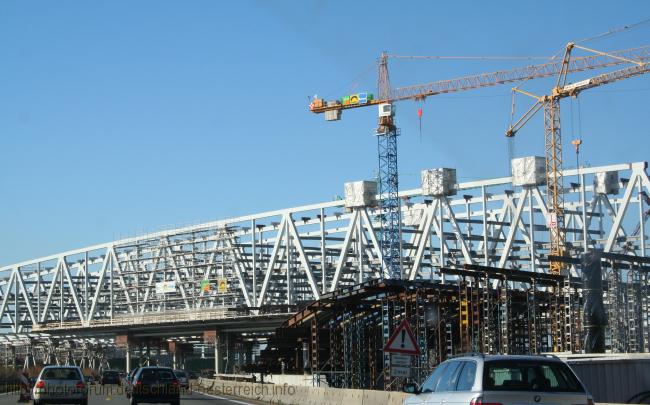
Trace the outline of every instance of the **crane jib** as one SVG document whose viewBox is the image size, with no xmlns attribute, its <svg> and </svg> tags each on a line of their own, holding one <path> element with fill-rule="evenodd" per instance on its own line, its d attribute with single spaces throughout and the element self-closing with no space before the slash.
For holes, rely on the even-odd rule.
<svg viewBox="0 0 650 405">
<path fill-rule="evenodd" d="M 559 74 L 562 69 L 562 60 L 543 64 L 526 66 L 514 69 L 474 75 L 417 85 L 392 89 L 389 98 L 369 101 L 365 104 L 347 105 L 335 105 L 309 108 L 312 113 L 323 113 L 327 111 L 357 108 L 411 99 L 418 100 L 435 95 L 476 89 L 537 78 L 549 77 Z M 642 47 L 610 52 L 609 55 L 593 55 L 571 59 L 568 65 L 567 73 L 583 71 L 626 64 L 631 60 L 642 62 L 650 60 L 650 45 Z"/>
</svg>

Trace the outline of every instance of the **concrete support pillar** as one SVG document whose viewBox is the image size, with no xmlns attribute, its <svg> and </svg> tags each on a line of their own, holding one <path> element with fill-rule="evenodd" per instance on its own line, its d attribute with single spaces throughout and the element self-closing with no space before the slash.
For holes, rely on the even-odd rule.
<svg viewBox="0 0 650 405">
<path fill-rule="evenodd" d="M 310 359 L 309 352 L 309 341 L 303 341 L 302 344 L 302 365 L 303 373 L 307 373 L 310 367 L 309 360 Z"/>
<path fill-rule="evenodd" d="M 215 349 L 215 358 L 214 369 L 217 374 L 221 373 L 222 367 L 222 352 L 220 346 L 220 336 L 218 332 L 217 333 L 214 341 Z"/>
<path fill-rule="evenodd" d="M 125 366 L 126 374 L 130 372 L 132 368 L 131 361 L 131 350 L 134 344 L 134 342 L 130 339 L 128 335 L 124 334 L 125 335 L 115 335 L 115 346 L 124 348 L 125 352 Z"/>
<path fill-rule="evenodd" d="M 222 369 L 222 373 L 228 374 L 232 373 L 233 365 L 233 358 L 232 337 L 230 333 L 222 333 L 221 336 L 223 342 L 222 347 L 225 348 L 225 358 L 223 362 Z"/>
<path fill-rule="evenodd" d="M 251 342 L 245 342 L 244 344 L 245 358 L 245 364 L 249 365 L 254 364 L 253 355 L 253 346 L 254 342 L 250 341 Z"/>
<path fill-rule="evenodd" d="M 239 343 L 237 347 L 237 366 L 238 372 L 241 372 L 245 364 L 245 351 L 243 345 L 243 343 Z"/>
<path fill-rule="evenodd" d="M 126 369 L 126 373 L 129 373 L 131 370 L 131 364 L 130 347 L 129 343 L 127 340 L 125 353 Z"/>
<path fill-rule="evenodd" d="M 178 369 L 182 370 L 185 369 L 185 354 L 192 351 L 192 345 L 176 342 L 167 342 L 167 350 L 170 355 L 171 353 L 172 361 L 172 366 L 174 369 Z"/>
</svg>

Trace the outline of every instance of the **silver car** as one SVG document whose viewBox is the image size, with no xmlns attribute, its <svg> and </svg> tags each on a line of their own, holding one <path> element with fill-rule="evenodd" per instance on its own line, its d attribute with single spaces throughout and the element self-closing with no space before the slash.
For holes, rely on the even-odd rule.
<svg viewBox="0 0 650 405">
<path fill-rule="evenodd" d="M 417 394 L 403 401 L 405 405 L 425 404 L 436 405 L 531 405 L 543 404 L 564 405 L 594 405 L 593 398 L 567 364 L 553 356 L 530 356 L 470 354 L 452 358 L 440 364 L 419 388 L 412 384 L 405 385 L 405 391 Z"/>
<path fill-rule="evenodd" d="M 80 368 L 75 366 L 46 366 L 41 371 L 34 385 L 32 396 L 34 405 L 55 404 L 72 404 L 87 405 L 88 401 L 88 391 L 87 386 Z"/>
<path fill-rule="evenodd" d="M 188 389 L 189 387 L 189 381 L 188 376 L 186 372 L 181 370 L 172 370 L 175 375 L 179 383 L 179 385 L 181 389 Z"/>
</svg>

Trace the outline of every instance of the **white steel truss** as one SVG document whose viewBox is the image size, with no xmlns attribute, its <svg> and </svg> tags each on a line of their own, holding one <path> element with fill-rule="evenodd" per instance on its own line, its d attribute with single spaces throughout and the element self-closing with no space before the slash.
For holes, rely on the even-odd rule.
<svg viewBox="0 0 650 405">
<path fill-rule="evenodd" d="M 89 327 L 119 318 L 186 311 L 195 312 L 232 308 L 249 308 L 253 311 L 263 311 L 267 308 L 293 306 L 319 298 L 320 294 L 380 276 L 382 259 L 377 237 L 379 225 L 374 207 L 345 209 L 343 201 L 333 201 L 201 224 L 77 249 L 0 268 L 0 328 L 17 333 L 70 324 Z M 417 189 L 402 192 L 402 268 L 406 278 L 440 280 L 438 268 L 477 264 L 537 272 L 547 272 L 549 246 L 545 187 L 514 188 L 509 177 L 458 183 L 458 197 L 426 197 Z M 568 252 L 575 256 L 591 247 L 600 247 L 606 251 L 646 256 L 646 224 L 650 207 L 645 206 L 643 192 L 650 194 L 650 185 L 645 162 L 565 170 L 564 175 L 569 184 L 565 191 L 566 238 Z M 618 172 L 620 193 L 611 195 L 594 193 L 594 174 L 607 171 Z"/>
</svg>

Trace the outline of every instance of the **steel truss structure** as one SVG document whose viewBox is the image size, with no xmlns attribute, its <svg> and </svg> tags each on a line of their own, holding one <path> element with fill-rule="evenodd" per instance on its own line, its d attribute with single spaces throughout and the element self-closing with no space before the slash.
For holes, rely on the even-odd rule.
<svg viewBox="0 0 650 405">
<path fill-rule="evenodd" d="M 586 330 L 583 326 L 583 280 L 569 275 L 561 275 L 465 264 L 460 268 L 441 268 L 439 273 L 456 279 L 443 284 L 439 281 L 372 280 L 326 294 L 297 313 L 278 329 L 261 356 L 266 364 L 288 363 L 287 373 L 312 373 L 315 382 L 326 380 L 330 386 L 343 388 L 378 389 L 395 390 L 403 385 L 405 376 L 391 377 L 390 364 L 383 363 L 386 328 L 393 330 L 405 320 L 412 326 L 421 355 L 411 357 L 410 380 L 421 384 L 437 364 L 458 353 L 477 352 L 489 354 L 536 354 L 554 351 L 581 352 Z M 606 308 L 610 318 L 606 339 L 606 349 L 610 352 L 647 352 L 648 327 L 650 286 L 647 277 L 650 272 L 650 258 L 623 254 L 602 253 L 601 265 L 608 271 L 604 278 L 609 284 L 601 292 L 606 298 Z M 577 264 L 580 271 L 580 259 L 556 257 L 550 259 Z"/>
<path fill-rule="evenodd" d="M 398 388 L 403 378 L 381 378 L 387 370 L 383 365 L 383 334 L 385 318 L 392 330 L 405 319 L 411 325 L 422 354 L 412 358 L 411 379 L 421 383 L 430 373 L 434 366 L 454 354 L 478 351 L 485 353 L 523 354 L 547 352 L 556 347 L 573 345 L 574 335 L 565 343 L 563 333 L 556 333 L 575 322 L 562 316 L 564 308 L 557 304 L 565 294 L 574 298 L 573 302 L 578 303 L 577 279 L 569 280 L 572 289 L 568 292 L 562 288 L 567 278 L 563 276 L 465 264 L 462 269 L 441 268 L 441 273 L 459 279 L 452 283 L 423 281 L 373 280 L 327 294 L 289 319 L 270 341 L 267 349 L 262 352 L 262 358 L 270 364 L 283 362 L 296 365 L 288 371 L 299 372 L 310 371 L 319 382 L 324 374 L 330 386 L 344 388 L 385 389 Z M 308 358 L 300 347 L 301 342 L 311 342 Z M 575 315 L 578 309 L 575 305 L 568 310 Z M 308 364 L 307 370 L 303 370 L 303 363 Z"/>
<path fill-rule="evenodd" d="M 287 309 L 319 299 L 322 294 L 380 277 L 382 261 L 376 208 L 345 209 L 342 201 L 333 201 L 201 224 L 77 249 L 0 268 L 0 327 L 15 333 L 58 329 L 130 324 L 136 317 L 159 315 L 189 317 L 212 311 L 214 317 L 229 316 L 231 308 L 246 308 L 255 314 L 279 308 Z M 417 189 L 401 192 L 402 264 L 405 279 L 447 282 L 460 277 L 439 272 L 441 268 L 461 268 L 465 265 L 479 265 L 540 273 L 548 272 L 548 211 L 544 187 L 513 188 L 510 177 L 458 183 L 458 197 L 426 197 Z M 644 162 L 567 170 L 562 174 L 569 184 L 565 191 L 565 236 L 568 253 L 573 256 L 592 247 L 601 247 L 604 251 L 646 256 L 646 208 L 642 192 L 650 193 L 650 184 Z M 595 193 L 592 182 L 595 173 L 618 172 L 620 192 L 611 195 Z M 647 304 L 647 298 L 627 303 L 628 311 Z M 633 285 L 647 285 L 647 276 L 631 278 Z M 624 297 L 630 284 L 625 274 L 620 280 Z M 648 344 L 646 337 L 637 339 L 635 345 Z"/>
<path fill-rule="evenodd" d="M 0 336 L 0 357 L 2 361 L 0 365 L 6 368 L 29 370 L 40 364 L 57 364 L 78 366 L 83 369 L 87 368 L 99 371 L 110 368 L 109 359 L 115 348 L 111 339 L 101 338 L 78 337 L 70 335 L 58 338 L 53 338 L 49 334 L 39 333 L 23 333 L 21 334 L 7 334 Z"/>
</svg>

